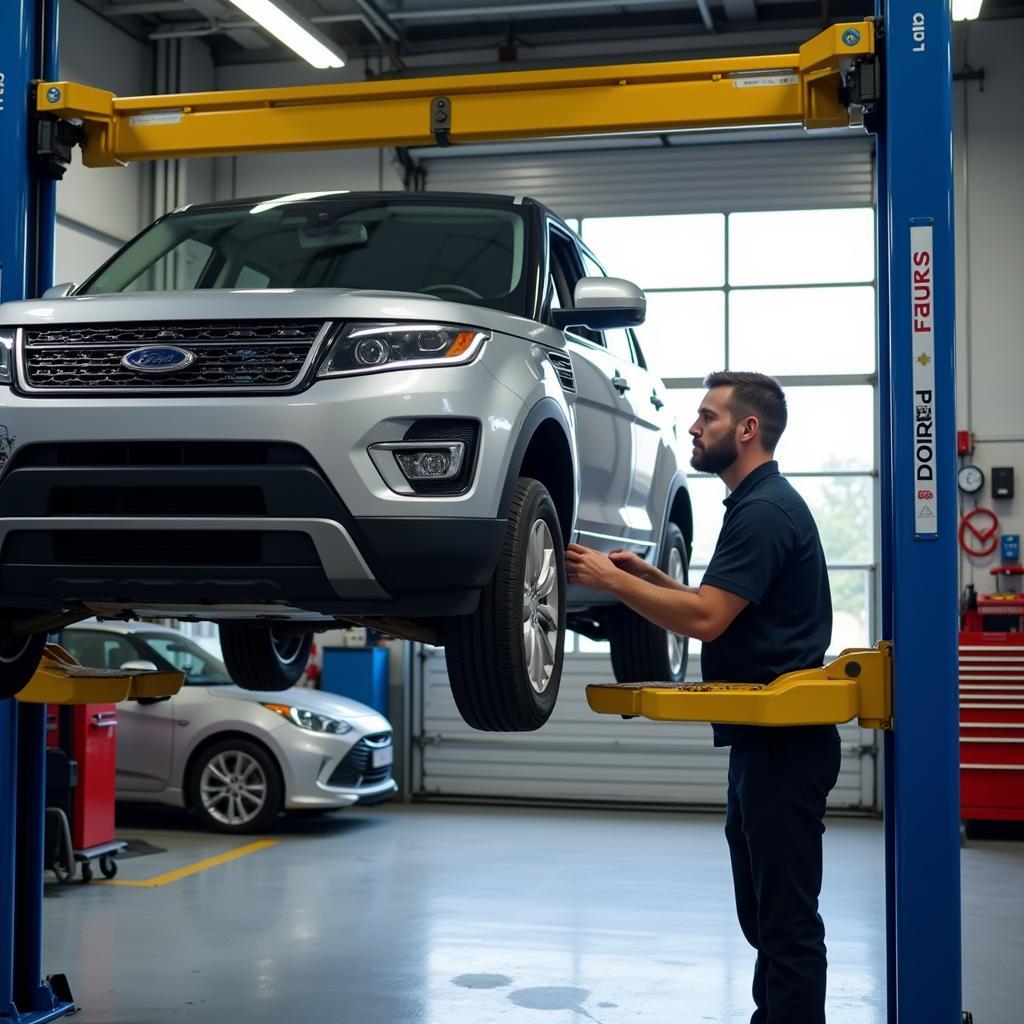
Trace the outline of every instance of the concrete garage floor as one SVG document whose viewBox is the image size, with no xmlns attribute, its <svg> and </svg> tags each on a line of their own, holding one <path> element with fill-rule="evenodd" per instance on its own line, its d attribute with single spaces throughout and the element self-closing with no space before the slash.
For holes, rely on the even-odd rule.
<svg viewBox="0 0 1024 1024">
<path fill-rule="evenodd" d="M 752 956 L 736 926 L 720 816 L 419 805 L 389 805 L 320 819 L 283 822 L 276 844 L 155 887 L 47 885 L 45 968 L 66 973 L 82 1011 L 77 1024 L 166 1024 L 170 1022 L 288 1024 L 524 1024 L 741 1022 L 748 1019 Z M 882 857 L 880 822 L 837 818 L 829 821 L 823 913 L 830 931 L 829 1024 L 884 1024 Z M 1018 1024 L 1024 972 L 1024 842 L 976 842 L 964 851 L 966 1002 L 980 1024 Z M 118 828 L 120 836 L 143 840 L 167 852 L 124 860 L 117 881 L 157 879 L 253 841 L 192 832 L 187 815 L 131 809 Z"/>
</svg>

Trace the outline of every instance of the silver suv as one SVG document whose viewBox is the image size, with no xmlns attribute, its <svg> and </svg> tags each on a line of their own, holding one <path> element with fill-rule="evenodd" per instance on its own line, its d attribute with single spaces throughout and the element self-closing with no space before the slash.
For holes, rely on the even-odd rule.
<svg viewBox="0 0 1024 1024">
<path fill-rule="evenodd" d="M 159 219 L 80 286 L 53 288 L 40 300 L 0 305 L 0 502 L 0 697 L 17 692 L 33 674 L 47 632 L 93 615 L 109 618 L 165 617 L 217 621 L 231 677 L 246 689 L 270 691 L 291 687 L 303 669 L 313 633 L 341 622 L 367 625 L 397 636 L 445 646 L 452 691 L 464 720 L 480 730 L 531 730 L 545 723 L 557 697 L 566 628 L 609 641 L 619 680 L 679 679 L 685 662 L 686 644 L 598 594 L 566 585 L 562 551 L 570 538 L 602 550 L 634 550 L 683 581 L 692 537 L 691 508 L 661 381 L 648 371 L 632 328 L 643 321 L 646 301 L 639 287 L 605 275 L 594 256 L 557 215 L 531 199 L 440 193 L 312 193 L 187 207 Z"/>
</svg>

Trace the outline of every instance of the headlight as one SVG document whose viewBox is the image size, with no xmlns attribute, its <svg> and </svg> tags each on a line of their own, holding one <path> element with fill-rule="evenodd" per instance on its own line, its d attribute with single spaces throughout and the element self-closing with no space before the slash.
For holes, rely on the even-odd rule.
<svg viewBox="0 0 1024 1024">
<path fill-rule="evenodd" d="M 491 334 L 477 328 L 428 324 L 363 324 L 350 324 L 331 347 L 319 370 L 319 377 L 341 376 L 420 366 L 462 365 L 473 360 Z"/>
<path fill-rule="evenodd" d="M 345 735 L 354 728 L 349 722 L 321 714 L 310 710 L 288 706 L 268 703 L 263 706 L 287 719 L 294 724 L 311 732 L 338 735 Z"/>
<path fill-rule="evenodd" d="M 13 353 L 14 337 L 12 333 L 0 332 L 0 384 L 11 384 L 13 381 Z"/>
</svg>

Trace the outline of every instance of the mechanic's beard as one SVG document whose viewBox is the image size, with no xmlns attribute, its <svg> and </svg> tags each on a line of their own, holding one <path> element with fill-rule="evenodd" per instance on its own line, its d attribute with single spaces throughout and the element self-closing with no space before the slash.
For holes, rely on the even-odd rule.
<svg viewBox="0 0 1024 1024">
<path fill-rule="evenodd" d="M 697 472 L 712 474 L 720 474 L 729 468 L 738 458 L 738 447 L 734 436 L 729 435 L 713 446 L 696 450 L 691 459 L 691 465 Z"/>
</svg>

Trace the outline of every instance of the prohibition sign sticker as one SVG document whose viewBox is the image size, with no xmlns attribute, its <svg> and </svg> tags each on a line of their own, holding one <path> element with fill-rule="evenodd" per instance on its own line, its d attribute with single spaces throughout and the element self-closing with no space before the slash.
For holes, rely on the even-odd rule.
<svg viewBox="0 0 1024 1024">
<path fill-rule="evenodd" d="M 982 557 L 992 554 L 998 546 L 999 542 L 998 530 L 999 522 L 996 514 L 987 508 L 977 507 L 963 515 L 959 530 L 959 541 L 963 550 L 972 557 Z"/>
</svg>

